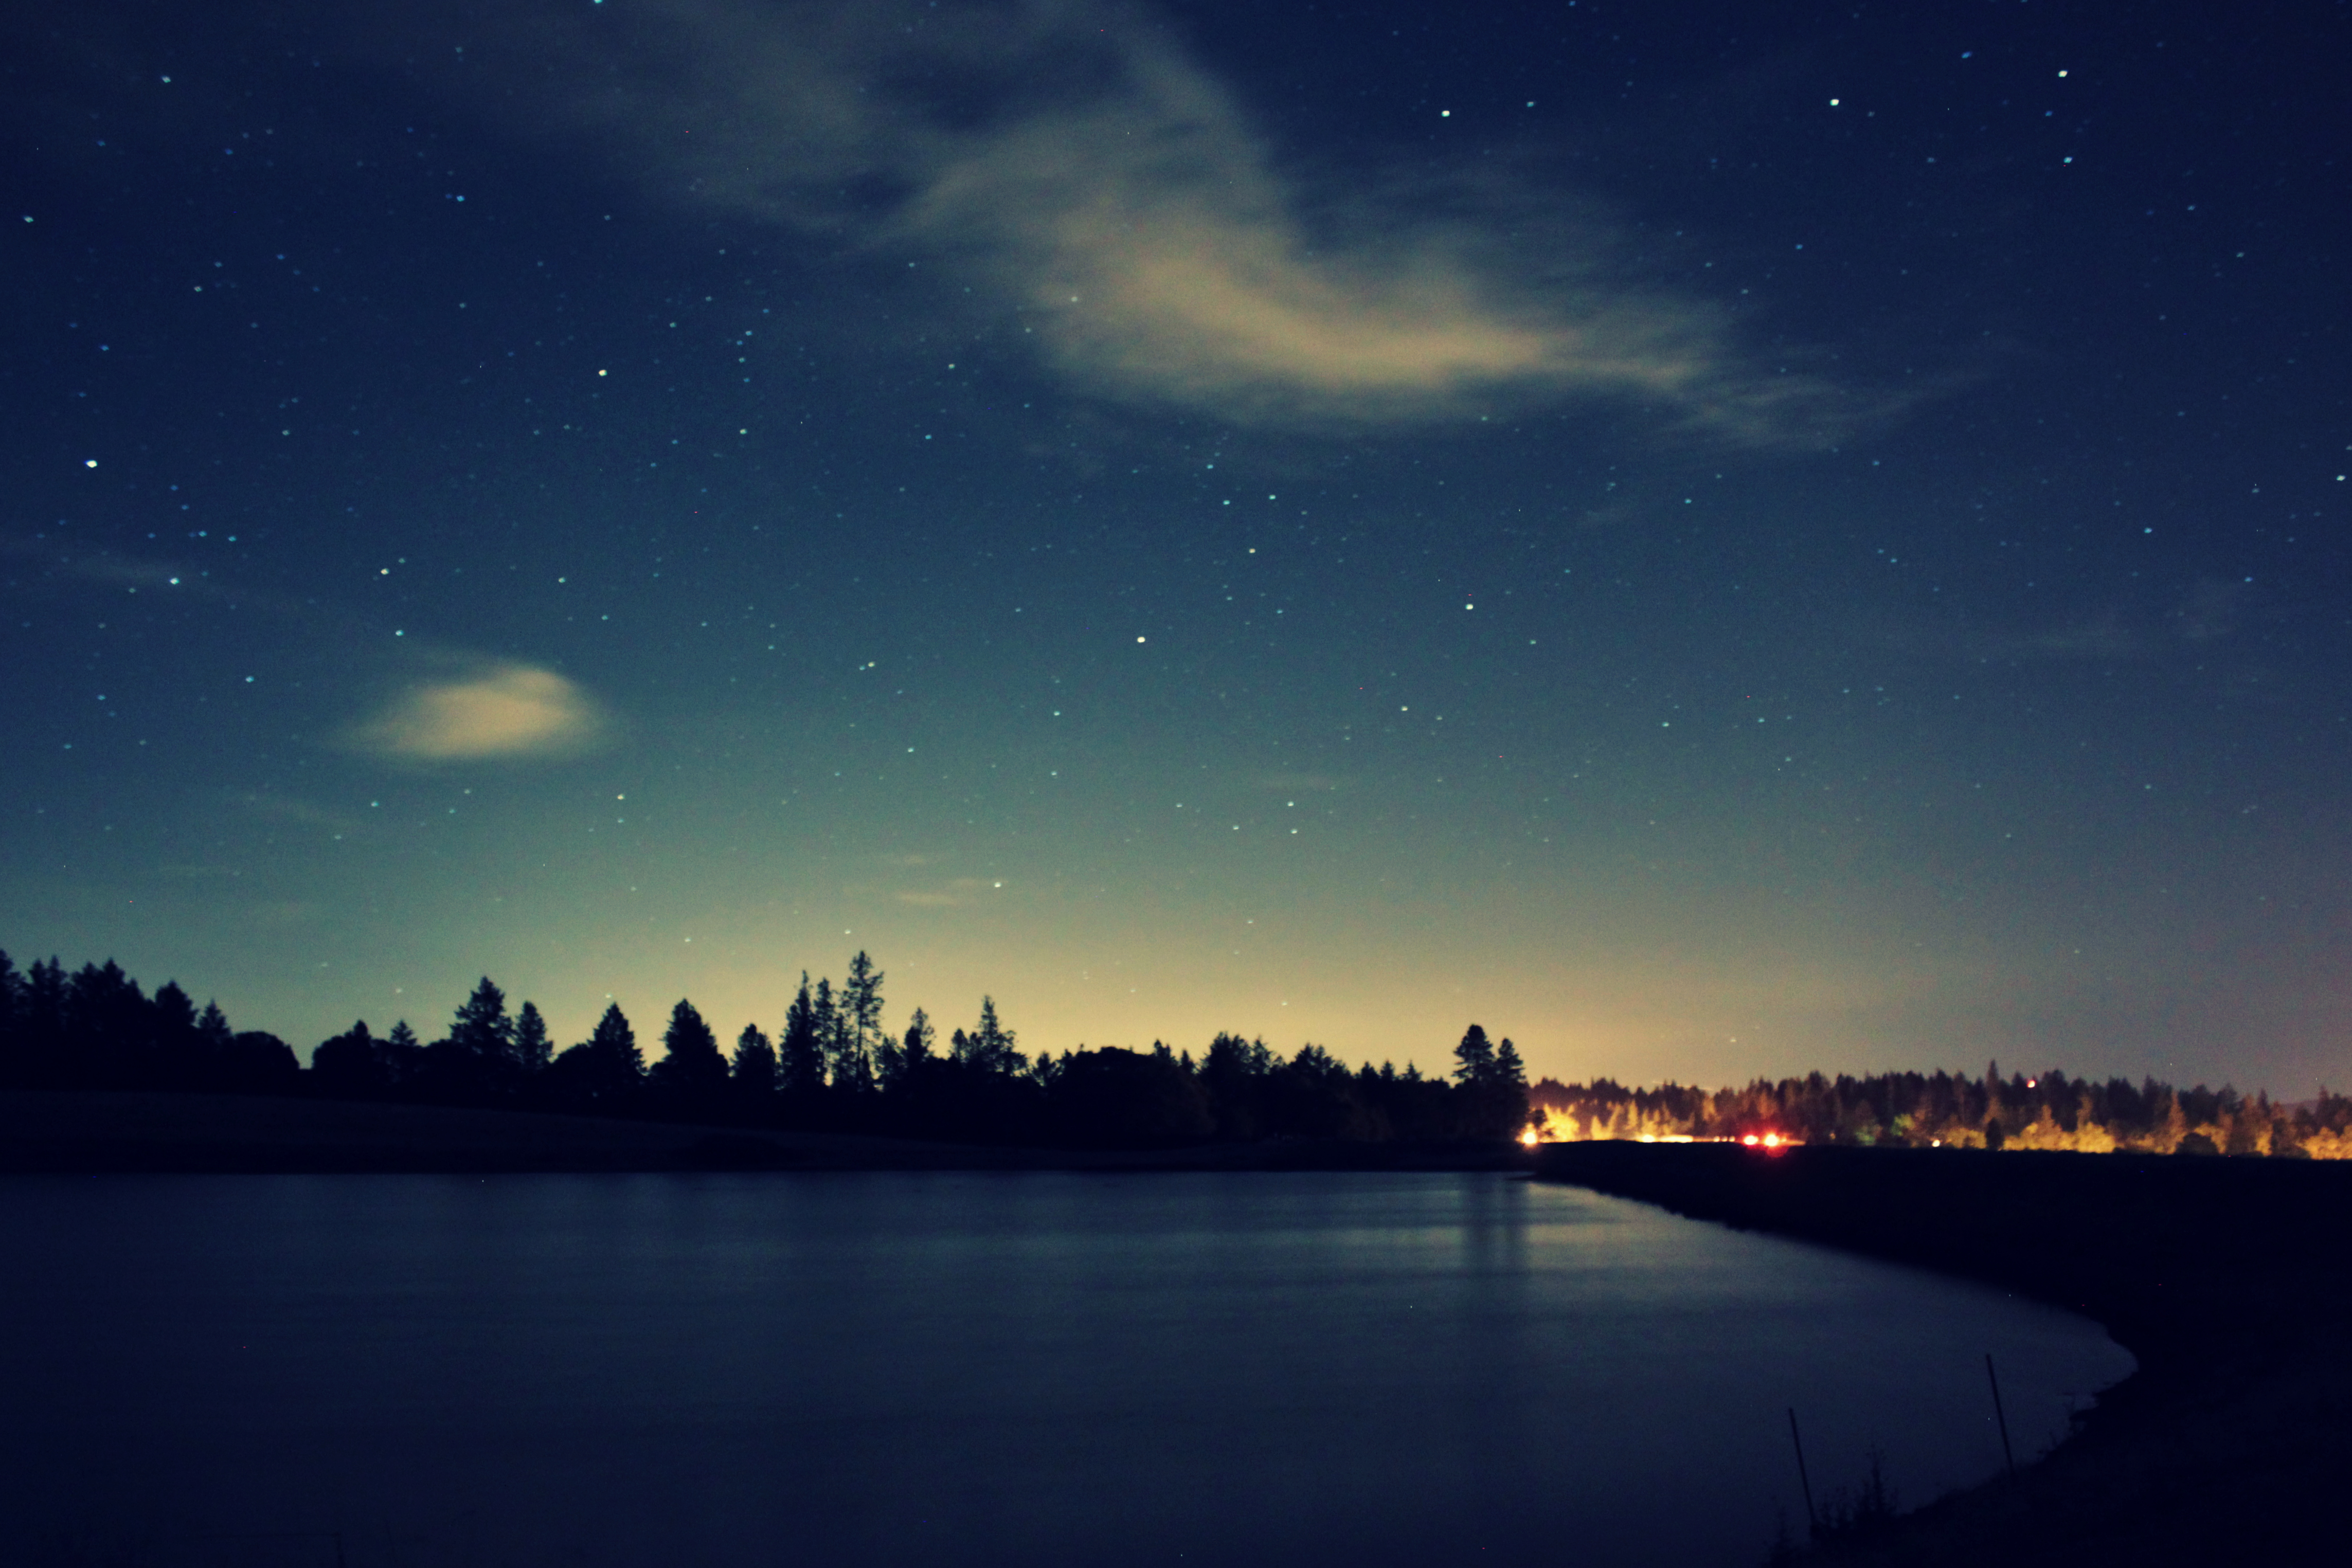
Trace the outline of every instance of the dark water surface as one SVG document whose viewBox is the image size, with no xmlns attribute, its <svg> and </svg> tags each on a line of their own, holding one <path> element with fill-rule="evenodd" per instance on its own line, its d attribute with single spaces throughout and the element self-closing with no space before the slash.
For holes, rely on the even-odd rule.
<svg viewBox="0 0 2352 1568">
<path fill-rule="evenodd" d="M 1908 1500 L 1984 1477 L 2000 1465 L 1981 1357 L 1997 1356 L 2021 1460 L 2059 1433 L 2071 1401 L 2127 1372 L 2130 1359 L 2094 1324 L 1984 1290 L 1566 1189 L 1490 1176 L 925 1174 L 639 1176 L 14 1178 L 0 1183 L 0 1560 L 68 1560 L 55 1542 L 143 1563 L 330 1564 L 378 1565 L 1133 1564 L 1443 1564 L 1542 1555 L 1588 1563 L 1756 1563 L 1782 1509 L 1802 1522 L 1785 1407 L 1800 1411 L 1816 1492 L 1859 1479 L 1874 1443 Z"/>
</svg>

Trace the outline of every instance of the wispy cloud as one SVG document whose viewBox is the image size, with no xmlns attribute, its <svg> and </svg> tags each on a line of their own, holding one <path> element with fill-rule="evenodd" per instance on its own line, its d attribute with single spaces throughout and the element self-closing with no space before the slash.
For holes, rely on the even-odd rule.
<svg viewBox="0 0 2352 1568">
<path fill-rule="evenodd" d="M 1974 656 L 1993 662 L 2021 663 L 2057 661 L 2106 662 L 2137 658 L 2155 651 L 2151 639 L 2126 626 L 2119 615 L 2110 612 L 2066 624 L 2036 630 L 1979 629 L 1966 635 L 1965 647 Z"/>
<path fill-rule="evenodd" d="M 2061 623 L 2032 628 L 1985 626 L 1948 617 L 1883 620 L 1876 624 L 1880 640 L 1898 647 L 1957 657 L 1974 663 L 2020 664 L 2114 663 L 2155 658 L 2179 647 L 2201 648 L 2233 638 L 2255 604 L 2255 588 L 2250 580 L 2200 578 L 2189 585 L 2174 609 L 2161 615 L 2109 609 Z"/>
<path fill-rule="evenodd" d="M 431 762 L 540 758 L 575 754 L 591 747 L 607 732 L 608 721 L 598 704 L 580 686 L 550 670 L 507 663 L 460 678 L 421 685 L 402 695 L 375 717 L 352 730 L 351 738 L 359 748 L 395 759 Z"/>
<path fill-rule="evenodd" d="M 1265 137 L 1234 94 L 1149 11 L 1110 0 L 950 0 L 945 4 L 636 0 L 627 7 L 522 5 L 495 24 L 469 16 L 467 77 L 486 48 L 504 48 L 514 68 L 493 71 L 503 101 L 534 103 L 539 130 L 594 133 L 612 156 L 667 200 L 730 210 L 873 253 L 930 257 L 1016 319 L 1052 365 L 1088 390 L 1245 419 L 1353 423 L 1445 418 L 1512 402 L 1589 398 L 1643 404 L 1673 423 L 1752 444 L 1826 439 L 1871 411 L 1825 381 L 1742 353 L 1722 312 L 1705 299 L 1608 274 L 1619 236 L 1601 219 L 1526 224 L 1530 197 L 1461 173 L 1444 202 L 1362 199 L 1362 178 L 1312 172 Z"/>
<path fill-rule="evenodd" d="M 385 660 L 404 672 L 433 669 L 460 673 L 415 680 L 370 717 L 343 728 L 339 739 L 352 749 L 394 759 L 431 762 L 558 757 L 585 751 L 614 733 L 614 721 L 602 704 L 569 678 L 532 664 L 489 658 L 419 637 L 404 640 L 398 653 L 371 660 L 380 672 Z M 47 569 L 49 584 L 62 579 L 140 594 L 142 604 L 163 604 L 181 599 L 256 612 L 292 627 L 331 638 L 334 661 L 350 664 L 352 616 L 317 601 L 261 591 L 166 560 L 58 546 L 0 533 L 0 557 L 34 559 Z M 338 817 L 305 815 L 314 810 L 290 800 L 249 794 L 243 802 L 255 811 L 346 832 L 359 825 Z"/>
<path fill-rule="evenodd" d="M 911 906 L 928 908 L 948 908 L 960 907 L 974 902 L 992 886 L 988 881 L 977 878 L 959 878 L 933 887 L 898 891 L 893 894 L 895 901 Z"/>
</svg>

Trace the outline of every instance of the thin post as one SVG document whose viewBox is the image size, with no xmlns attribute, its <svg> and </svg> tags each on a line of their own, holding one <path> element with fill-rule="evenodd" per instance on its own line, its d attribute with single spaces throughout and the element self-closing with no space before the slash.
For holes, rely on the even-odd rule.
<svg viewBox="0 0 2352 1568">
<path fill-rule="evenodd" d="M 2008 1473 L 2013 1481 L 2016 1475 L 2016 1468 L 2003 1410 L 1992 1356 L 1987 1352 L 1985 1362 L 2004 1454 Z"/>
<path fill-rule="evenodd" d="M 1818 1536 L 1818 1521 L 1802 1452 L 1801 1440 L 1793 1407 L 1789 1407 L 1788 1415 L 1803 1496 L 1807 1511 L 1809 1536 Z"/>
</svg>

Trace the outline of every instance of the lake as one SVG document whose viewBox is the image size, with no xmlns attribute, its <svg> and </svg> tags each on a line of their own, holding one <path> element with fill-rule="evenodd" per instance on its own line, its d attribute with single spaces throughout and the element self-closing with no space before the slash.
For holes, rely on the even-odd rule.
<svg viewBox="0 0 2352 1568">
<path fill-rule="evenodd" d="M 1787 1410 L 1797 1409 L 1816 1496 L 1860 1481 L 1874 1448 L 1908 1502 L 1990 1476 L 2002 1464 L 1982 1358 L 1994 1354 L 2021 1462 L 2061 1434 L 2069 1410 L 2132 1365 L 2096 1324 L 1987 1289 L 1500 1175 L 866 1173 L 595 1176 L 22 1177 L 1 1181 L 0 1560 L 282 1568 L 497 1568 L 824 1564 L 1440 1564 L 1540 1553 L 1598 1564 L 1756 1564 L 1782 1515 L 1803 1529 Z"/>
</svg>

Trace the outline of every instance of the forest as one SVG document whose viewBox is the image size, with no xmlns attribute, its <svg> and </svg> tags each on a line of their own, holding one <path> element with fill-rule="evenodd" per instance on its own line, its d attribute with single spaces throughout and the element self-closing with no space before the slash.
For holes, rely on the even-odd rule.
<svg viewBox="0 0 2352 1568">
<path fill-rule="evenodd" d="M 1260 1040 L 1219 1033 L 1198 1056 L 1163 1044 L 1024 1052 L 991 999 L 944 1040 L 919 1007 L 897 1032 L 883 1028 L 883 973 L 860 951 L 840 982 L 803 976 L 774 1033 L 746 1022 L 728 1045 L 689 999 L 672 1007 L 653 1056 L 619 1005 L 609 1005 L 587 1039 L 558 1050 L 532 1001 L 509 1009 L 504 991 L 485 977 L 428 1043 L 403 1019 L 379 1035 L 363 1020 L 316 1045 L 306 1066 L 291 1045 L 267 1031 L 234 1030 L 220 1009 L 168 981 L 151 996 L 113 961 L 69 972 L 54 957 L 21 971 L 0 951 L 0 1088 L 100 1089 L 259 1093 L 544 1111 L 1003 1145 L 1131 1149 L 1282 1139 L 1420 1145 L 1500 1142 L 1531 1133 L 1541 1141 L 1779 1137 L 1796 1142 L 1862 1145 L 2352 1158 L 2352 1097 L 2327 1092 L 2294 1106 L 2235 1091 L 2041 1073 L 1812 1075 L 1719 1089 L 1528 1081 L 1517 1046 L 1472 1024 L 1454 1046 L 1449 1075 L 1346 1063 L 1318 1044 L 1284 1057 Z"/>
<path fill-rule="evenodd" d="M 775 1034 L 746 1022 L 728 1047 L 690 999 L 674 1005 L 652 1059 L 620 1006 L 609 1005 L 587 1039 L 558 1051 L 539 1008 L 527 999 L 510 1012 L 503 990 L 485 977 L 429 1043 L 404 1019 L 379 1035 L 363 1020 L 315 1046 L 307 1068 L 289 1044 L 267 1031 L 236 1031 L 215 1003 L 200 1009 L 172 981 L 149 995 L 112 960 L 68 973 L 55 957 L 20 971 L 0 952 L 0 1087 L 247 1092 L 528 1110 L 1007 1145 L 1132 1149 L 1290 1138 L 1418 1145 L 1505 1142 L 1521 1134 L 1528 1118 L 1526 1074 L 1515 1045 L 1472 1024 L 1455 1046 L 1450 1079 L 1388 1064 L 1351 1069 L 1317 1044 L 1281 1057 L 1262 1040 L 1220 1033 L 1198 1057 L 1158 1042 L 1146 1051 L 1116 1047 L 1025 1053 L 986 997 L 971 1027 L 953 1029 L 944 1040 L 919 1007 L 898 1032 L 883 1029 L 883 973 L 860 951 L 839 983 L 803 975 Z"/>
<path fill-rule="evenodd" d="M 1530 1121 L 1544 1142 L 1602 1139 L 1739 1138 L 1769 1133 L 1792 1141 L 1860 1145 L 2352 1158 L 2352 1098 L 2322 1089 L 2316 1099 L 2289 1107 L 2259 1092 L 2250 1100 L 2231 1087 L 2179 1089 L 2157 1081 L 2074 1079 L 2058 1071 L 2004 1076 L 1993 1062 L 1981 1076 L 1895 1071 L 1860 1077 L 1811 1075 L 1711 1091 L 1675 1084 L 1632 1090 L 1607 1079 L 1572 1085 L 1544 1078 L 1529 1089 Z"/>
</svg>

